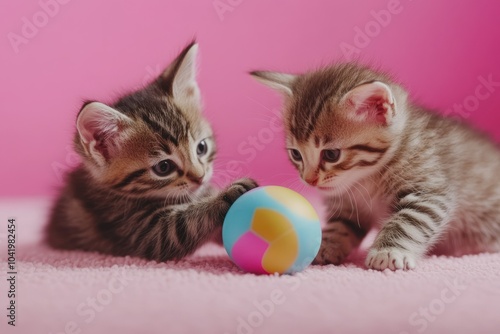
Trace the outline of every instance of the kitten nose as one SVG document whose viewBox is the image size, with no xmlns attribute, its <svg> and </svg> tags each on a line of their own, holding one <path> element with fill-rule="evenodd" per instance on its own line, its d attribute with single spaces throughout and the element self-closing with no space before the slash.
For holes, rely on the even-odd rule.
<svg viewBox="0 0 500 334">
<path fill-rule="evenodd" d="M 190 172 L 185 176 L 191 181 L 198 184 L 201 184 L 203 180 L 205 174 L 204 173 L 200 175 Z"/>
<path fill-rule="evenodd" d="M 316 186 L 318 182 L 318 178 L 316 177 L 312 178 L 306 178 L 305 180 L 308 184 L 312 186 Z"/>
</svg>

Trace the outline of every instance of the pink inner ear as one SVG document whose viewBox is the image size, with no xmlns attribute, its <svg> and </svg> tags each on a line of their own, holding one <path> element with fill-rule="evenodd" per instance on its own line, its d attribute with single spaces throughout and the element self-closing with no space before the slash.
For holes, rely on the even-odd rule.
<svg viewBox="0 0 500 334">
<path fill-rule="evenodd" d="M 101 141 L 104 139 L 105 133 L 103 128 L 102 125 L 99 120 L 95 119 L 91 119 L 84 122 L 83 126 L 85 130 L 85 138 L 88 142 L 93 140 L 97 141 Z"/>
<path fill-rule="evenodd" d="M 108 139 L 109 135 L 97 128 L 93 135 L 96 142 L 95 147 L 106 159 L 110 159 L 110 153 L 109 151 L 110 147 L 110 143 Z"/>
<path fill-rule="evenodd" d="M 368 120 L 372 120 L 378 123 L 386 125 L 387 123 L 387 115 L 390 111 L 390 105 L 384 97 L 380 96 L 371 96 L 365 100 L 360 104 L 356 107 L 355 105 L 357 115 L 366 115 Z M 351 101 L 352 106 L 357 104 Z"/>
<path fill-rule="evenodd" d="M 77 123 L 77 127 L 84 145 L 93 145 L 93 149 L 107 159 L 114 155 L 120 149 L 122 142 L 126 136 L 122 131 L 131 124 L 129 118 L 118 111 L 99 102 L 93 102 L 86 105 L 81 111 L 78 117 Z"/>
<path fill-rule="evenodd" d="M 87 143 L 92 142 L 90 141 L 95 141 L 95 147 L 107 160 L 110 156 L 108 148 L 106 144 L 107 135 L 103 126 L 98 120 L 94 119 L 88 119 L 83 122 L 82 127 L 82 131 L 81 133 Z"/>
<path fill-rule="evenodd" d="M 380 82 L 374 82 L 361 85 L 355 88 L 349 93 L 348 100 L 349 104 L 353 110 L 362 120 L 371 121 L 380 124 L 387 125 L 390 119 L 394 116 L 392 92 L 388 86 Z"/>
<path fill-rule="evenodd" d="M 118 133 L 120 127 L 115 120 L 103 118 L 101 114 L 96 117 L 82 120 L 81 129 L 81 134 L 84 138 L 86 142 L 95 141 L 95 148 L 108 160 L 114 148 L 114 140 Z"/>
</svg>

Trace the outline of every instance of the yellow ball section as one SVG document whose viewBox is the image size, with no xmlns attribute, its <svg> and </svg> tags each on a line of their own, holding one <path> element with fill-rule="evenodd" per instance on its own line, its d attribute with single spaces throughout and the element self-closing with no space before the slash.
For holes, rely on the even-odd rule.
<svg viewBox="0 0 500 334">
<path fill-rule="evenodd" d="M 313 206 L 303 197 L 299 194 L 287 188 L 276 186 L 269 186 L 264 189 L 271 197 L 286 207 L 294 214 L 307 219 L 314 220 L 320 220 Z"/>
<path fill-rule="evenodd" d="M 256 209 L 253 219 L 251 228 L 253 232 L 263 239 L 268 242 L 269 246 L 262 259 L 262 267 L 269 273 L 283 273 L 292 266 L 298 255 L 298 238 L 293 226 L 288 219 L 280 213 L 269 209 Z"/>
</svg>

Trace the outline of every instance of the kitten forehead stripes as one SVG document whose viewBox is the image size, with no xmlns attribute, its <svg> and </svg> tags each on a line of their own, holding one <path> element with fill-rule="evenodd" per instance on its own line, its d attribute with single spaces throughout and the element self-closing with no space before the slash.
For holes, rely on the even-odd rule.
<svg viewBox="0 0 500 334">
<path fill-rule="evenodd" d="M 377 147 L 373 147 L 366 144 L 357 144 L 359 145 L 355 145 L 348 148 L 349 150 L 353 150 L 364 151 L 372 153 L 385 153 L 388 149 L 388 147 L 379 148 Z"/>
<path fill-rule="evenodd" d="M 154 132 L 160 134 L 162 138 L 173 143 L 175 146 L 179 145 L 179 141 L 183 141 L 187 140 L 191 126 L 189 121 L 175 105 L 162 97 L 161 92 L 156 92 L 152 89 L 143 92 L 139 92 L 125 97 L 121 99 L 115 104 L 115 108 L 119 110 L 127 116 L 134 117 L 141 120 Z"/>
<path fill-rule="evenodd" d="M 315 85 L 312 87 L 308 87 L 309 90 L 314 91 L 314 94 L 304 95 L 307 94 L 305 91 L 303 97 L 295 100 L 295 103 L 292 107 L 292 123 L 296 125 L 291 128 L 291 132 L 296 139 L 300 141 L 307 141 L 313 132 L 317 124 L 317 120 L 325 109 L 328 99 L 330 98 L 336 87 L 332 85 L 321 87 L 321 85 Z M 321 97 L 317 97 L 319 93 Z"/>
<path fill-rule="evenodd" d="M 155 120 L 144 116 L 143 121 L 156 133 L 154 134 L 159 134 L 161 138 L 171 142 L 175 145 L 179 145 L 179 143 L 178 139 L 171 134 L 171 132 L 158 122 Z M 161 148 L 164 148 L 167 153 L 171 153 L 170 149 L 167 145 L 163 144 Z"/>
<path fill-rule="evenodd" d="M 329 86 L 330 89 L 323 93 L 321 97 L 316 100 L 314 105 L 309 112 L 307 122 L 307 128 L 305 133 L 306 139 L 312 134 L 314 130 L 317 123 L 318 118 L 320 117 L 321 113 L 325 111 L 325 106 L 330 98 L 335 88 L 333 85 Z"/>
</svg>

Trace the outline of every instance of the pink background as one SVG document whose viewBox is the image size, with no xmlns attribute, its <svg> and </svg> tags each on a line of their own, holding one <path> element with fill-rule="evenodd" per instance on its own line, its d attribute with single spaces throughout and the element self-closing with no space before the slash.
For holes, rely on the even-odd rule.
<svg viewBox="0 0 500 334">
<path fill-rule="evenodd" d="M 271 183 L 299 187 L 298 177 L 287 161 L 283 146 L 282 132 L 277 128 L 272 111 L 280 109 L 280 97 L 252 80 L 245 72 L 254 69 L 270 69 L 298 72 L 338 59 L 345 59 L 340 47 L 341 43 L 359 46 L 359 57 L 388 69 L 402 81 L 417 100 L 428 106 L 445 110 L 457 103 L 470 102 L 473 110 L 468 120 L 500 140 L 498 109 L 500 102 L 499 86 L 483 100 L 474 99 L 480 76 L 500 82 L 500 4 L 496 1 L 446 1 L 402 0 L 388 23 L 383 26 L 376 22 L 372 12 L 391 8 L 390 0 L 338 1 L 241 1 L 237 0 L 203 1 L 103 1 L 73 0 L 59 7 L 58 12 L 44 21 L 41 4 L 36 0 L 2 1 L 0 5 L 0 73 L 1 77 L 0 122 L 0 197 L 51 195 L 61 184 L 61 172 L 76 164 L 74 157 L 67 149 L 73 133 L 75 116 L 84 98 L 110 102 L 122 93 L 138 87 L 172 59 L 195 35 L 200 45 L 200 68 L 199 79 L 207 114 L 217 132 L 219 145 L 216 181 L 220 183 L 245 174 L 255 177 L 263 184 Z M 33 15 L 41 26 L 35 36 L 31 36 L 15 51 L 9 40 L 9 32 L 22 36 L 23 17 L 33 23 Z M 372 35 L 367 42 L 356 39 L 356 26 Z M 219 16 L 214 7 L 218 3 L 232 3 L 231 8 Z M 252 148 L 251 137 L 257 137 L 257 148 Z"/>
</svg>

